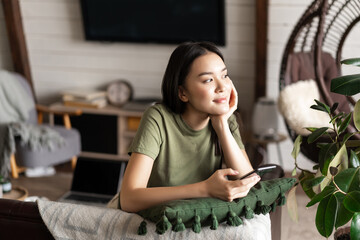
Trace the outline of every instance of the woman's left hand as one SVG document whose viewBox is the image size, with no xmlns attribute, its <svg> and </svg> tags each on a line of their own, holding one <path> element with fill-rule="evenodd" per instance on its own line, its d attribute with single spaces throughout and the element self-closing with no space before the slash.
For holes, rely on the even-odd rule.
<svg viewBox="0 0 360 240">
<path fill-rule="evenodd" d="M 236 90 L 234 86 L 232 80 L 231 82 L 231 90 L 229 102 L 229 109 L 226 113 L 219 115 L 210 115 L 211 122 L 214 129 L 217 130 L 221 125 L 226 124 L 227 124 L 227 121 L 232 114 L 234 113 L 237 108 L 238 100 L 238 95 Z"/>
</svg>

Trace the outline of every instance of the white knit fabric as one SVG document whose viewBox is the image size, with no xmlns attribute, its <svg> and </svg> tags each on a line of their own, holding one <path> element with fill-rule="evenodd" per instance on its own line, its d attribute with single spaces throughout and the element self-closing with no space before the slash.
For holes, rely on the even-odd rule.
<svg viewBox="0 0 360 240">
<path fill-rule="evenodd" d="M 203 227 L 200 233 L 194 233 L 191 229 L 187 229 L 181 232 L 174 232 L 170 229 L 162 235 L 158 235 L 155 231 L 155 224 L 147 221 L 147 234 L 144 236 L 137 235 L 137 231 L 138 227 L 143 220 L 143 218 L 136 214 L 131 214 L 120 210 L 114 209 L 57 202 L 42 200 L 37 200 L 39 211 L 44 222 L 55 239 L 79 240 L 108 239 L 114 240 L 119 239 L 145 240 L 152 239 L 183 239 L 206 240 L 227 239 L 266 240 L 271 240 L 271 224 L 269 214 L 263 215 L 256 215 L 252 220 L 243 219 L 243 224 L 238 227 L 229 226 L 224 223 L 220 224 L 218 230 L 212 230 L 208 227 Z"/>
</svg>

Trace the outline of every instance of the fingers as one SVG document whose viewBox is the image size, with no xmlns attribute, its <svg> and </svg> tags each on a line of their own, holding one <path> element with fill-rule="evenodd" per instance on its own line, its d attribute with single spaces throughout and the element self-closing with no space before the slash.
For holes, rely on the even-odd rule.
<svg viewBox="0 0 360 240">
<path fill-rule="evenodd" d="M 237 108 L 238 96 L 236 89 L 233 83 L 234 82 L 231 82 L 232 86 L 232 89 L 230 95 L 229 105 L 231 108 L 235 108 L 235 109 Z"/>
<path fill-rule="evenodd" d="M 233 186 L 232 191 L 231 189 L 232 194 L 230 194 L 227 200 L 229 201 L 233 201 L 235 199 L 245 197 L 253 186 L 260 181 L 260 177 L 256 174 L 254 174 L 249 177 L 242 180 L 237 180 L 233 181 Z"/>
</svg>

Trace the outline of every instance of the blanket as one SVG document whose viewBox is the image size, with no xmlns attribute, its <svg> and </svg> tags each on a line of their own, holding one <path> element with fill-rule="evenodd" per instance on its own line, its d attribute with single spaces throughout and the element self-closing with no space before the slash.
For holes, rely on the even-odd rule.
<svg viewBox="0 0 360 240">
<path fill-rule="evenodd" d="M 127 213 L 121 210 L 90 206 L 41 200 L 37 201 L 40 214 L 44 222 L 55 239 L 65 239 L 69 240 L 74 239 L 80 240 L 103 239 L 191 239 L 207 240 L 226 239 L 266 240 L 271 238 L 271 226 L 269 214 L 263 215 L 257 215 L 251 220 L 244 219 L 242 225 L 238 227 L 233 227 L 221 223 L 216 231 L 212 230 L 208 227 L 204 227 L 200 233 L 195 233 L 190 229 L 180 232 L 168 231 L 162 235 L 159 235 L 155 232 L 156 228 L 155 223 L 147 222 L 148 233 L 145 237 L 137 234 L 138 227 L 143 220 L 143 218 L 136 214 Z"/>
<path fill-rule="evenodd" d="M 21 121 L 25 122 L 29 117 L 29 113 L 30 109 L 34 108 L 34 103 L 19 81 L 16 75 L 4 70 L 0 70 L 0 110 L 1 108 L 0 117 L 0 175 L 7 177 L 8 173 L 10 169 L 10 163 L 9 159 L 11 154 L 15 151 L 15 144 L 12 140 L 11 130 L 8 128 L 8 124 L 15 121 Z"/>
<path fill-rule="evenodd" d="M 63 138 L 58 133 L 51 129 L 46 127 L 26 123 L 29 118 L 29 111 L 35 108 L 34 102 L 32 98 L 21 83 L 17 75 L 6 71 L 0 70 L 0 150 L 0 175 L 7 178 L 10 170 L 10 157 L 15 151 L 15 138 L 16 136 L 20 137 L 21 144 L 29 146 L 31 150 L 41 150 L 45 148 L 51 150 L 55 148 L 55 146 L 62 146 L 65 142 Z"/>
</svg>

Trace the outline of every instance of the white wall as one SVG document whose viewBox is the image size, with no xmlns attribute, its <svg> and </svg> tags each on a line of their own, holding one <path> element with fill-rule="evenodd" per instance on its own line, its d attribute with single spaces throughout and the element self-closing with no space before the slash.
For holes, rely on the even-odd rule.
<svg viewBox="0 0 360 240">
<path fill-rule="evenodd" d="M 163 74 L 169 57 L 176 45 L 117 43 L 92 42 L 84 40 L 80 4 L 80 0 L 20 0 L 21 9 L 26 40 L 35 90 L 38 100 L 43 103 L 50 103 L 60 98 L 60 91 L 71 88 L 103 88 L 112 81 L 119 79 L 126 79 L 131 82 L 135 90 L 135 97 L 160 97 L 160 87 Z M 226 47 L 221 48 L 225 57 L 230 76 L 234 81 L 239 93 L 240 108 L 246 111 L 251 110 L 253 100 L 254 78 L 254 27 L 255 19 L 254 0 L 226 0 L 226 7 L 226 35 L 227 42 Z M 7 48 L 6 35 L 1 27 L 0 36 L 0 52 Z M 10 58 L 1 52 L 1 56 L 7 60 L 0 62 L 0 67 L 7 69 L 11 67 L 8 62 Z M 3 18 L 0 14 L 0 24 L 3 24 Z"/>
<path fill-rule="evenodd" d="M 35 89 L 39 101 L 43 103 L 49 103 L 59 99 L 61 90 L 79 87 L 100 88 L 117 79 L 126 79 L 131 82 L 135 89 L 135 97 L 160 97 L 160 86 L 163 73 L 170 55 L 175 45 L 117 43 L 89 42 L 84 40 L 80 6 L 79 0 L 20 0 L 24 28 Z M 255 0 L 226 0 L 227 42 L 226 47 L 222 48 L 230 74 L 239 93 L 239 105 L 249 118 L 253 106 L 255 69 L 254 48 Z M 294 25 L 312 0 L 269 0 L 269 22 L 267 74 L 267 96 L 277 98 L 278 94 L 278 79 L 281 59 L 284 46 Z M 11 70 L 12 66 L 10 53 L 5 28 L 2 7 L 0 13 L 0 67 Z M 344 56 L 348 54 L 360 53 L 359 31 L 354 31 L 348 39 L 349 44 L 345 43 Z M 293 143 L 289 140 L 280 144 L 286 169 L 291 169 L 294 165 L 290 155 Z M 274 145 L 269 145 L 269 157 L 271 161 L 277 162 L 278 157 Z M 286 134 L 282 119 L 279 115 L 280 130 Z"/>
</svg>

